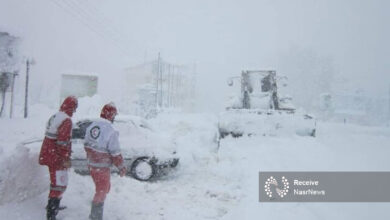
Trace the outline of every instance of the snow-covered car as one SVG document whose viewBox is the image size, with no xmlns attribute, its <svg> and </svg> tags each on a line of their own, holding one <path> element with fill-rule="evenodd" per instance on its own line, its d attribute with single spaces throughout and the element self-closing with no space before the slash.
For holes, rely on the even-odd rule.
<svg viewBox="0 0 390 220">
<path fill-rule="evenodd" d="M 113 127 L 120 133 L 119 138 L 121 146 L 122 154 L 127 171 L 126 175 L 142 181 L 154 180 L 168 173 L 171 169 L 176 167 L 179 161 L 179 158 L 175 157 L 176 152 L 174 144 L 166 138 L 161 136 L 150 127 L 146 121 L 138 117 L 132 116 L 116 117 Z M 92 123 L 92 119 L 84 119 L 76 122 L 72 130 L 72 140 L 73 144 L 72 149 L 72 166 L 77 174 L 88 175 L 89 171 L 87 165 L 86 154 L 84 150 L 83 141 L 87 127 Z M 119 172 L 114 166 L 111 172 Z"/>
</svg>

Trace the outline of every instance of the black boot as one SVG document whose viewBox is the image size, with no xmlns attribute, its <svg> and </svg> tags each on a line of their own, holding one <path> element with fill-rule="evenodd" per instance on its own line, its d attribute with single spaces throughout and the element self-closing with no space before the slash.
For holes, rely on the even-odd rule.
<svg viewBox="0 0 390 220">
<path fill-rule="evenodd" d="M 103 218 L 103 207 L 104 203 L 92 203 L 91 212 L 89 216 L 89 219 L 92 220 L 102 220 Z"/>
<path fill-rule="evenodd" d="M 60 199 L 58 207 L 58 211 L 64 210 L 68 207 L 63 205 L 61 206 L 60 202 L 62 200 Z"/>
<path fill-rule="evenodd" d="M 46 206 L 47 212 L 47 220 L 56 220 L 56 216 L 58 212 L 59 208 L 60 199 L 56 198 L 49 198 L 47 208 Z"/>
</svg>

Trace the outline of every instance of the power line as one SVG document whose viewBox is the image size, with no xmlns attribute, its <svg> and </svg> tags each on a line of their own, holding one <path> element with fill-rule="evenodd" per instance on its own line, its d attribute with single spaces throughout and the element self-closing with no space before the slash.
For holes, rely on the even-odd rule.
<svg viewBox="0 0 390 220">
<path fill-rule="evenodd" d="M 118 33 L 116 33 L 110 29 L 110 26 L 112 25 L 106 25 L 105 21 L 104 21 L 98 16 L 94 13 L 89 10 L 88 11 L 88 7 L 85 7 L 78 3 L 80 2 L 77 1 L 67 0 L 66 3 L 68 6 L 72 8 L 76 11 L 86 19 L 91 21 L 99 27 L 105 32 L 109 33 L 115 40 L 118 36 L 113 36 L 113 34 L 116 35 L 118 35 Z"/>
<path fill-rule="evenodd" d="M 123 46 L 118 43 L 116 39 L 114 39 L 108 35 L 108 37 L 106 31 L 102 30 L 99 30 L 99 28 L 94 27 L 88 22 L 85 20 L 89 20 L 87 16 L 79 11 L 79 9 L 73 5 L 69 4 L 68 1 L 54 0 L 49 1 L 55 4 L 55 5 L 76 19 L 80 22 L 91 31 L 98 35 L 102 38 L 109 41 L 119 49 L 124 55 L 128 56 L 130 53 L 123 48 Z"/>
<path fill-rule="evenodd" d="M 79 6 L 79 8 L 83 9 L 84 12 L 95 18 L 96 18 L 97 22 L 106 27 L 108 31 L 110 31 L 115 34 L 122 40 L 127 41 L 128 39 L 128 35 L 127 37 L 120 29 L 116 28 L 115 24 L 109 19 L 93 4 L 88 4 L 87 1 L 72 0 L 72 2 Z M 92 10 L 87 10 L 90 9 Z"/>
<path fill-rule="evenodd" d="M 92 23 L 95 21 L 93 18 L 91 19 L 86 15 L 82 13 L 78 7 L 73 5 L 68 1 L 62 1 L 71 9 L 73 9 L 72 13 L 78 15 L 79 20 L 89 27 L 91 29 L 95 30 L 95 32 L 99 32 L 100 36 L 101 36 L 112 42 L 119 49 L 125 54 L 129 54 L 117 40 L 113 38 L 111 34 L 107 33 L 108 32 L 104 29 L 98 28 L 101 27 L 99 24 L 93 26 L 93 24 L 91 24 L 87 21 L 92 21 Z"/>
<path fill-rule="evenodd" d="M 75 7 L 87 17 L 89 16 L 91 20 L 95 22 L 106 31 L 110 33 L 114 40 L 121 42 L 123 44 L 122 47 L 124 46 L 128 49 L 130 49 L 125 45 L 129 45 L 126 43 L 128 43 L 129 37 L 117 28 L 116 29 L 115 23 L 114 23 L 110 20 L 93 4 L 89 4 L 85 1 L 73 0 L 68 0 L 68 1 L 73 3 L 74 8 Z"/>
</svg>

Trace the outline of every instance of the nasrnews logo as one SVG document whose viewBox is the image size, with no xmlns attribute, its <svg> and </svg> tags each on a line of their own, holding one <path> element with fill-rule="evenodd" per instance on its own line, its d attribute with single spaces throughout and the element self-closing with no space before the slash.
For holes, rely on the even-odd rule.
<svg viewBox="0 0 390 220">
<path fill-rule="evenodd" d="M 274 198 L 273 191 L 272 193 L 271 186 L 275 186 L 275 190 L 279 197 L 282 198 L 286 196 L 289 191 L 289 183 L 286 177 L 282 176 L 282 178 L 281 182 L 283 185 L 281 188 L 280 186 L 276 179 L 272 176 L 266 180 L 265 184 L 264 189 L 266 193 L 269 198 Z"/>
</svg>

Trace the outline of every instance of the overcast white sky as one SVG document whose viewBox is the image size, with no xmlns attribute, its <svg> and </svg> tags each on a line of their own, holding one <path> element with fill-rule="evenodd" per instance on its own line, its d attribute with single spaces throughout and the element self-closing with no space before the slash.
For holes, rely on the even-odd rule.
<svg viewBox="0 0 390 220">
<path fill-rule="evenodd" d="M 153 59 L 159 51 L 166 60 L 178 63 L 197 63 L 199 75 L 198 87 L 205 107 L 214 102 L 213 108 L 220 108 L 225 96 L 226 77 L 239 74 L 242 69 L 271 69 L 282 70 L 283 74 L 288 75 L 289 67 L 284 65 L 286 56 L 294 56 L 294 48 L 311 51 L 319 56 L 332 59 L 337 77 L 349 79 L 351 85 L 358 87 L 369 83 L 368 93 L 386 96 L 390 85 L 390 42 L 390 1 L 381 0 L 228 0 L 80 0 L 0 0 L 0 27 L 23 37 L 25 53 L 38 60 L 33 72 L 41 78 L 35 84 L 49 83 L 62 73 L 68 70 L 99 73 L 105 75 L 119 73 L 123 68 Z"/>
</svg>

